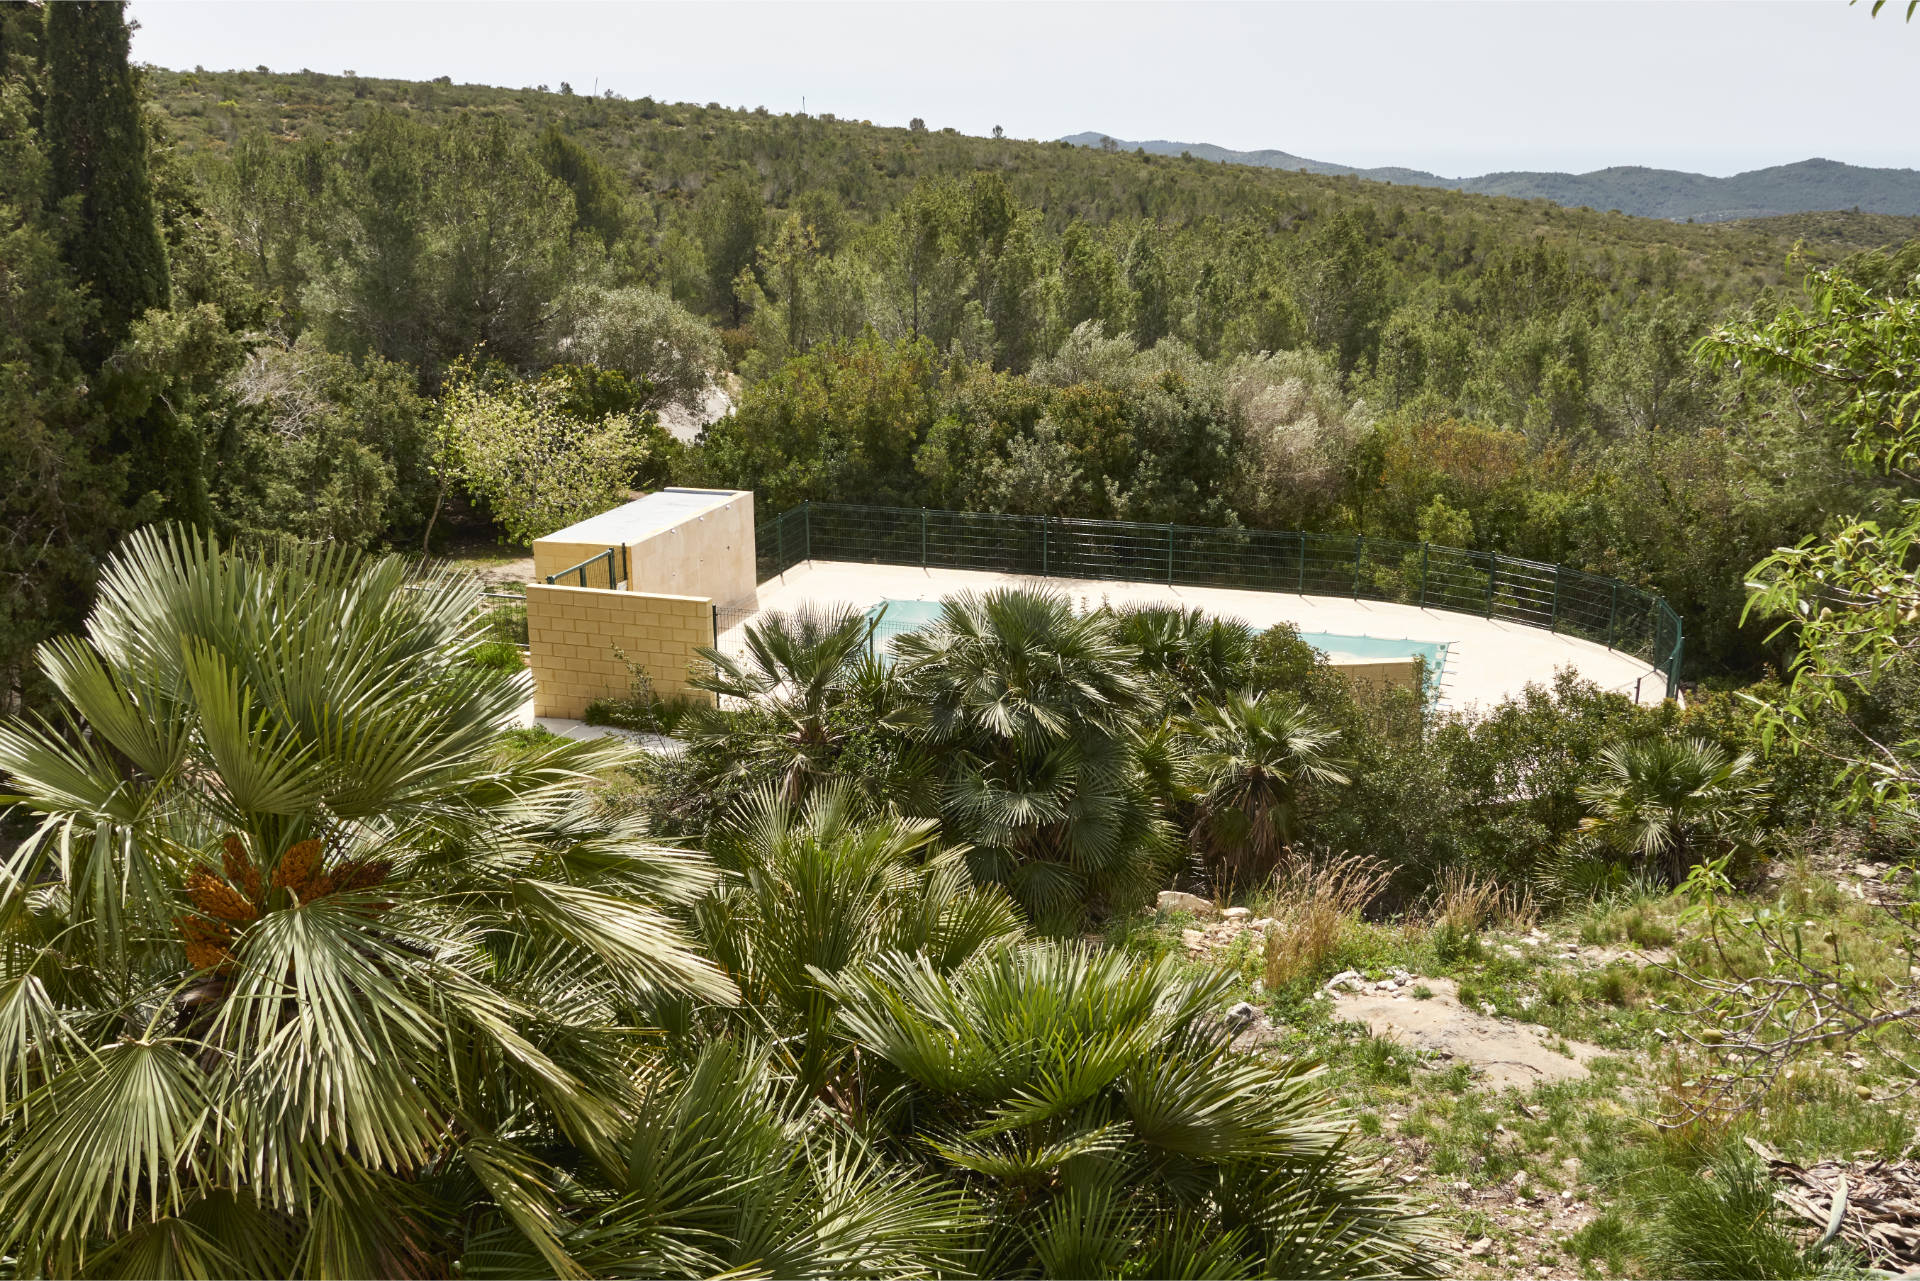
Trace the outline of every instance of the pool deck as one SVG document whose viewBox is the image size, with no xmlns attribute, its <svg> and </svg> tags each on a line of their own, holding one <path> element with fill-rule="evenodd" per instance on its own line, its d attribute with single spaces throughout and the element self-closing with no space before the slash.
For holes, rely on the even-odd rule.
<svg viewBox="0 0 1920 1281">
<path fill-rule="evenodd" d="M 936 600 L 963 591 L 1015 586 L 1064 592 L 1081 608 L 1114 605 L 1177 604 L 1264 627 L 1287 621 L 1302 631 L 1445 643 L 1449 648 L 1440 686 L 1440 706 L 1458 710 L 1490 706 L 1532 684 L 1549 684 L 1559 669 L 1568 668 L 1602 687 L 1655 703 L 1665 695 L 1666 679 L 1648 662 L 1592 642 L 1518 624 L 1447 611 L 1375 601 L 1149 583 L 1045 578 L 988 572 L 810 560 L 758 585 L 757 601 L 760 611 L 792 611 L 804 605 L 842 603 L 864 609 L 885 600 Z M 738 653 L 746 618 L 723 631 L 718 647 Z"/>
</svg>

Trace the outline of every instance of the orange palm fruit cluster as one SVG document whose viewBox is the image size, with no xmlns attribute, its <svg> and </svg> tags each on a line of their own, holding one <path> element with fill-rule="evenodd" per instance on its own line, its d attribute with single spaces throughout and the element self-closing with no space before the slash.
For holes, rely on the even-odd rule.
<svg viewBox="0 0 1920 1281">
<path fill-rule="evenodd" d="M 287 849 L 274 869 L 272 884 L 273 889 L 288 888 L 293 890 L 297 899 L 303 904 L 330 891 L 331 887 L 321 870 L 322 843 L 315 838 L 296 843 Z"/>
<path fill-rule="evenodd" d="M 186 885 L 187 898 L 202 915 L 181 915 L 173 919 L 185 943 L 189 962 L 199 969 L 217 968 L 230 962 L 235 930 L 260 917 L 273 890 L 290 889 L 302 905 L 336 892 L 351 893 L 378 885 L 391 873 L 391 861 L 384 859 L 359 859 L 343 861 L 330 872 L 324 869 L 322 841 L 307 839 L 289 847 L 274 868 L 269 884 L 264 885 L 258 864 L 249 856 L 245 842 L 237 835 L 229 835 L 222 840 L 222 878 L 209 864 L 199 864 L 188 874 Z"/>
<path fill-rule="evenodd" d="M 238 838 L 230 835 L 223 844 L 223 867 L 229 880 L 256 892 L 249 894 L 222 879 L 205 863 L 191 870 L 185 883 L 187 898 L 203 915 L 182 914 L 173 919 L 185 942 L 188 961 L 197 969 L 214 969 L 232 960 L 229 947 L 234 937 L 234 926 L 244 925 L 260 916 L 257 904 L 259 879 Z"/>
<path fill-rule="evenodd" d="M 229 834 L 223 841 L 223 867 L 228 881 L 241 890 L 249 900 L 257 904 L 262 900 L 262 885 L 259 870 L 247 854 L 244 844 L 237 834 Z"/>
</svg>

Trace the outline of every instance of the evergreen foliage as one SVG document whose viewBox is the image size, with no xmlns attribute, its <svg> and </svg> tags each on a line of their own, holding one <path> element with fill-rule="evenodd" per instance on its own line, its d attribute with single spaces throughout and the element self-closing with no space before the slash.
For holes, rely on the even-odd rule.
<svg viewBox="0 0 1920 1281">
<path fill-rule="evenodd" d="M 63 227 L 62 248 L 78 279 L 98 302 L 98 314 L 90 345 L 97 364 L 148 310 L 168 308 L 171 292 L 168 260 L 160 234 L 149 177 L 146 128 L 128 57 L 129 32 L 119 0 L 78 0 L 46 6 L 44 53 L 46 76 L 44 136 L 49 162 L 49 199 L 56 204 L 76 197 L 75 220 Z"/>
</svg>

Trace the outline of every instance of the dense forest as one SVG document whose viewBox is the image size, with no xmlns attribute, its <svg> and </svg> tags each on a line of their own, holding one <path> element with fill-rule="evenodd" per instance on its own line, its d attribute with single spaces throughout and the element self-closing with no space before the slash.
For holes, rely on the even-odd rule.
<svg viewBox="0 0 1920 1281">
<path fill-rule="evenodd" d="M 1343 531 L 1461 544 L 1609 573 L 1662 591 L 1688 620 L 1694 675 L 1753 674 L 1765 658 L 1762 629 L 1739 627 L 1742 571 L 1770 547 L 1816 530 L 1825 513 L 1874 502 L 1887 486 L 1842 464 L 1807 403 L 1773 379 L 1707 369 L 1689 351 L 1713 320 L 1771 306 L 1809 266 L 1852 258 L 1866 276 L 1899 277 L 1915 222 L 1846 213 L 1691 227 L 1522 201 L 912 128 L 551 92 L 296 74 L 136 71 L 119 90 L 120 208 L 62 206 L 67 128 L 37 35 L 15 7 L 8 44 L 15 251 L 35 254 L 33 326 L 14 333 L 38 415 L 85 418 L 99 445 L 74 453 L 72 426 L 22 450 L 14 475 L 50 477 L 9 497 L 10 528 L 60 531 L 15 539 L 4 572 L 28 607 L 6 625 L 10 691 L 20 697 L 29 643 L 71 621 L 110 532 L 156 514 L 202 515 L 219 528 L 395 546 L 491 528 L 528 538 L 499 451 L 543 433 L 594 441 L 617 480 L 753 486 L 768 511 L 808 498 Z M 724 379 L 736 408 L 686 448 L 658 428 L 658 410 L 695 403 Z M 158 228 L 142 262 L 89 262 L 90 246 L 121 219 Z M 126 483 L 80 479 L 125 466 Z"/>
<path fill-rule="evenodd" d="M 1845 212 L 1703 226 L 1191 160 L 577 93 L 132 66 L 120 3 L 0 4 L 0 1272 L 0 1276 L 1865 1276 L 1919 1266 L 1911 1195 L 1920 1020 L 1920 502 L 1920 224 Z M 1690 697 L 1645 705 L 1571 676 L 1482 708 L 1349 681 L 1288 624 L 1262 630 L 1178 607 L 1083 607 L 1041 585 L 950 596 L 925 628 L 879 643 L 879 617 L 832 606 L 755 618 L 737 648 L 701 650 L 685 697 L 634 688 L 589 710 L 608 736 L 566 739 L 523 720 L 533 683 L 466 564 L 668 480 L 753 487 L 763 511 L 823 499 L 1391 535 L 1556 560 L 1657 588 L 1687 617 Z"/>
</svg>

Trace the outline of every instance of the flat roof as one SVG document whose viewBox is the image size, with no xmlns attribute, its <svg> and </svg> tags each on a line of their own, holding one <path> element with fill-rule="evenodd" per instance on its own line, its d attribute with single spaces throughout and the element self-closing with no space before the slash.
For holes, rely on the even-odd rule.
<svg viewBox="0 0 1920 1281">
<path fill-rule="evenodd" d="M 745 491 L 672 487 L 657 491 L 544 536 L 536 541 L 594 544 L 610 546 L 631 544 L 723 506 Z"/>
</svg>

